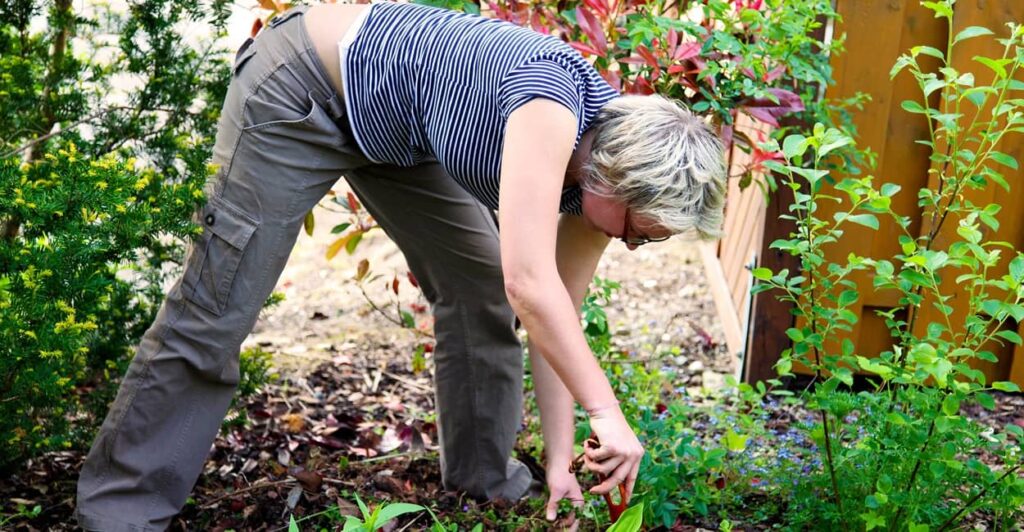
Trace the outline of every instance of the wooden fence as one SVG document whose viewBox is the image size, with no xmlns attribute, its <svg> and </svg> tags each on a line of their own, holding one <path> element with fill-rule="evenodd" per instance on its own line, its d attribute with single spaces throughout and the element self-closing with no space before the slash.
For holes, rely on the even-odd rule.
<svg viewBox="0 0 1024 532">
<path fill-rule="evenodd" d="M 846 35 L 845 53 L 831 58 L 836 84 L 827 88 L 829 98 L 848 98 L 859 91 L 869 94 L 872 100 L 854 114 L 858 145 L 871 148 L 877 155 L 876 181 L 898 183 L 903 190 L 893 198 L 893 209 L 912 217 L 911 234 L 926 234 L 931 226 L 917 203 L 916 189 L 935 184 L 929 176 L 929 150 L 913 141 L 928 138 L 928 126 L 923 117 L 902 111 L 902 100 L 920 100 L 920 90 L 909 72 L 890 80 L 889 72 L 897 57 L 917 45 L 929 45 L 944 51 L 948 37 L 946 23 L 913 0 L 835 0 L 835 5 L 843 20 L 834 27 L 834 35 Z M 727 206 L 725 239 L 705 250 L 705 261 L 731 351 L 742 354 L 741 375 L 750 381 L 774 377 L 773 365 L 790 342 L 783 332 L 794 324 L 789 305 L 776 301 L 771 293 L 750 297 L 752 264 L 777 269 L 798 267 L 792 258 L 768 248 L 774 239 L 786 237 L 792 228 L 777 219 L 792 199 L 781 189 L 765 201 L 763 194 L 753 186 L 742 192 L 733 183 Z M 853 278 L 860 288 L 860 298 L 851 309 L 860 318 L 852 331 L 830 340 L 852 339 L 860 353 L 873 354 L 890 348 L 889 332 L 876 312 L 899 307 L 893 291 L 874 291 L 870 275 L 863 273 Z M 1011 193 L 992 185 L 983 194 L 969 193 L 964 196 L 976 204 L 1001 203 L 1000 228 L 994 233 L 986 228 L 985 238 L 1007 241 L 1024 250 L 1024 208 L 1024 172 L 1000 168 L 1011 185 Z M 954 6 L 954 33 L 968 26 L 985 26 L 1006 37 L 1006 22 L 1024 23 L 1024 0 L 961 0 Z M 842 240 L 828 249 L 828 257 L 840 262 L 851 252 L 873 257 L 892 257 L 900 252 L 894 223 L 883 221 L 878 232 L 858 226 L 847 227 Z M 1024 348 L 1008 344 L 990 346 L 999 362 L 974 364 L 991 380 L 1011 380 L 1024 387 Z M 952 63 L 958 70 L 972 72 L 979 84 L 991 82 L 993 73 L 972 59 L 975 55 L 1000 56 L 1003 50 L 992 38 L 984 37 L 965 41 L 956 48 Z M 1024 140 L 1017 134 L 996 148 L 1024 163 Z M 915 334 L 921 335 L 929 322 L 941 319 L 941 314 L 926 301 L 915 324 Z M 966 294 L 959 293 L 951 301 L 954 323 L 962 321 L 968 304 Z M 940 246 L 956 237 L 956 220 L 947 220 L 935 239 Z M 743 153 L 733 150 L 731 165 L 741 166 Z M 827 219 L 832 215 L 826 203 L 818 216 Z M 944 279 L 943 291 L 952 290 L 953 279 Z M 1024 323 L 1012 326 L 1024 335 Z M 937 105 L 941 96 L 936 92 L 931 103 Z M 938 67 L 937 59 L 929 67 Z"/>
</svg>

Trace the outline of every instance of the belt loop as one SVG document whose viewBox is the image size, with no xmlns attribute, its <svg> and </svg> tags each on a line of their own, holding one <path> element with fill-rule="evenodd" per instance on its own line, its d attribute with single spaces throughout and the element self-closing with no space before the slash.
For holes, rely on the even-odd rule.
<svg viewBox="0 0 1024 532">
<path fill-rule="evenodd" d="M 294 7 L 272 19 L 269 24 L 269 27 L 274 28 L 292 18 L 305 12 L 309 6 L 302 5 Z"/>
<path fill-rule="evenodd" d="M 325 103 L 325 107 L 329 115 L 336 120 L 341 118 L 345 112 L 344 104 L 340 95 L 340 94 L 334 91 L 330 98 L 327 99 Z"/>
</svg>

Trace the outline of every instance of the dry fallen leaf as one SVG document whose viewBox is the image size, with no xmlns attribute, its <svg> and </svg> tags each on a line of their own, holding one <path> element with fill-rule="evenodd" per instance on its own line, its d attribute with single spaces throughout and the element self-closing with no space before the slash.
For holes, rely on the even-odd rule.
<svg viewBox="0 0 1024 532">
<path fill-rule="evenodd" d="M 284 424 L 285 428 L 288 432 L 295 433 L 300 433 L 305 427 L 305 418 L 301 414 L 293 413 L 282 415 L 280 419 Z"/>
</svg>

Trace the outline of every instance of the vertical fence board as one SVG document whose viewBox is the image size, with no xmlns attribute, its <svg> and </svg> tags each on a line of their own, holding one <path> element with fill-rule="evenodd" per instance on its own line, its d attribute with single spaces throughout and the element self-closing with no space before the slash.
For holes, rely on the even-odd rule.
<svg viewBox="0 0 1024 532">
<path fill-rule="evenodd" d="M 873 98 L 859 111 L 853 111 L 859 146 L 871 148 L 877 155 L 877 166 L 872 171 L 877 183 L 892 182 L 903 188 L 893 199 L 894 210 L 911 217 L 910 236 L 925 234 L 931 229 L 930 215 L 917 206 L 917 189 L 937 185 L 927 148 L 914 142 L 928 137 L 928 125 L 923 116 L 910 114 L 900 109 L 902 100 L 921 101 L 922 96 L 915 80 L 906 72 L 890 80 L 889 71 L 899 55 L 918 45 L 929 45 L 944 51 L 948 35 L 946 22 L 912 0 L 836 0 L 836 7 L 843 19 L 834 34 L 846 36 L 845 52 L 832 58 L 834 84 L 825 92 L 829 98 L 848 98 L 861 91 Z M 752 250 L 758 250 L 759 265 L 775 269 L 799 267 L 792 258 L 767 248 L 772 240 L 787 237 L 793 227 L 778 221 L 778 215 L 786 213 L 792 197 L 783 186 L 757 214 L 763 221 L 756 232 L 749 224 L 751 217 L 734 212 L 729 239 L 722 242 L 719 253 L 732 295 L 731 313 L 741 313 L 749 274 L 743 267 Z M 743 375 L 750 381 L 775 376 L 772 368 L 781 350 L 789 345 L 782 332 L 794 323 L 787 305 L 779 304 L 771 294 L 756 295 Z M 860 318 L 854 330 L 830 338 L 829 350 L 836 349 L 844 337 L 852 339 L 860 353 L 873 354 L 892 348 L 888 330 L 876 313 L 898 306 L 898 293 L 873 290 L 871 276 L 863 274 L 852 278 L 859 286 L 860 298 L 852 309 Z M 1008 242 L 1024 250 L 1024 209 L 1013 208 L 1024 201 L 1024 172 L 1000 168 L 1012 188 L 1009 194 L 993 187 L 981 194 L 969 192 L 963 196 L 979 205 L 1002 203 L 999 231 L 986 231 L 986 238 Z M 882 219 L 879 232 L 849 224 L 841 241 L 827 248 L 827 259 L 841 261 L 851 252 L 877 258 L 889 258 L 899 253 L 898 235 L 903 231 L 895 223 Z M 955 5 L 954 33 L 972 25 L 985 26 L 1005 37 L 1005 22 L 1024 22 L 1024 0 L 962 0 Z M 990 37 L 979 37 L 960 44 L 951 62 L 959 70 L 972 72 L 979 83 L 988 83 L 993 75 L 990 70 L 971 59 L 976 55 L 999 56 L 1002 48 Z M 976 364 L 990 380 L 1013 380 L 1024 387 L 1024 346 L 989 345 L 1000 361 L 995 364 Z M 945 320 L 929 301 L 923 302 L 915 326 L 915 333 L 923 334 L 929 322 Z M 996 148 L 1024 163 L 1024 143 L 1019 136 L 1011 136 Z M 962 322 L 968 305 L 967 295 L 959 292 L 950 303 L 954 308 L 953 323 Z M 947 220 L 935 241 L 941 248 L 955 236 L 956 220 Z M 729 200 L 729 208 L 751 210 L 738 193 Z M 818 216 L 829 219 L 836 211 L 833 205 L 823 204 Z M 938 59 L 925 58 L 921 62 L 925 70 L 938 70 Z M 944 289 L 952 289 L 956 273 L 946 273 Z M 933 93 L 928 104 L 938 106 L 942 95 Z M 1024 323 L 1007 325 L 1024 335 Z M 1004 271 L 1011 254 L 1006 253 L 1000 271 Z M 737 230 L 751 234 L 736 236 Z"/>
</svg>

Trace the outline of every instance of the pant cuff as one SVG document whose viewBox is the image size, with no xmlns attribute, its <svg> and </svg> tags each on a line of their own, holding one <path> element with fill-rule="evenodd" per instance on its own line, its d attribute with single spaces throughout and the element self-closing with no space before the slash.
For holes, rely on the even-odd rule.
<svg viewBox="0 0 1024 532">
<path fill-rule="evenodd" d="M 81 528 L 89 532 L 156 532 L 157 529 L 147 525 L 136 525 L 119 521 L 108 517 L 99 517 L 86 514 L 76 510 L 74 514 L 78 524 Z"/>
</svg>

